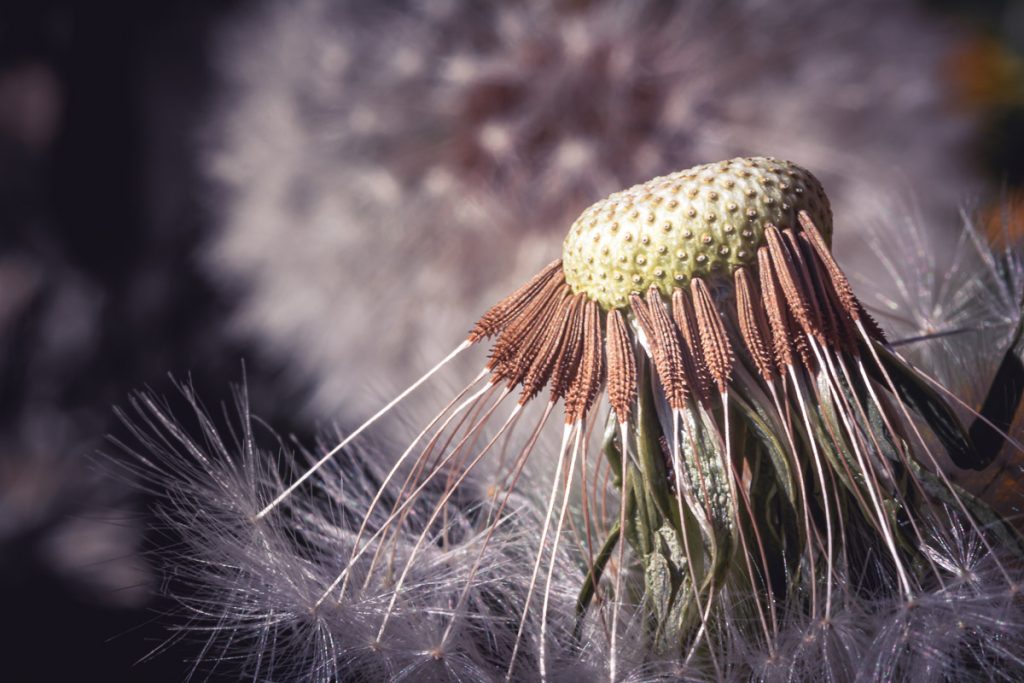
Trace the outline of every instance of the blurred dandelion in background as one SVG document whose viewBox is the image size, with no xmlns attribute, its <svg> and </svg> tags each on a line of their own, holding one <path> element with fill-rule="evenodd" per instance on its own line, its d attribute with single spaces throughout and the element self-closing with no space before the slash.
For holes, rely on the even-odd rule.
<svg viewBox="0 0 1024 683">
<path fill-rule="evenodd" d="M 315 415 L 361 414 L 367 386 L 391 391 L 414 379 L 422 365 L 459 339 L 468 320 L 527 275 L 539 259 L 556 249 L 565 227 L 593 199 L 657 175 L 715 159 L 758 153 L 798 159 L 826 182 L 841 225 L 839 254 L 850 258 L 857 226 L 892 213 L 892 198 L 913 187 L 928 189 L 919 198 L 926 225 L 945 226 L 956 213 L 958 201 L 976 188 L 976 173 L 962 161 L 972 127 L 970 116 L 952 108 L 943 65 L 959 32 L 924 14 L 911 2 L 834 3 L 810 0 L 780 5 L 760 2 L 537 2 L 469 3 L 426 0 L 388 5 L 305 1 L 262 4 L 225 30 L 220 49 L 223 94 L 213 116 L 207 167 L 219 190 L 215 200 L 221 219 L 204 256 L 211 277 L 240 298 L 232 323 L 238 332 L 255 339 L 313 385 Z"/>
</svg>

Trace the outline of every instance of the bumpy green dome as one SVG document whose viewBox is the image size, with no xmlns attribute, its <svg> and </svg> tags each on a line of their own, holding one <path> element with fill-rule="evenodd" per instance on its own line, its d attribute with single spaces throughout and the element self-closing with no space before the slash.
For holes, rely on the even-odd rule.
<svg viewBox="0 0 1024 683">
<path fill-rule="evenodd" d="M 764 227 L 770 223 L 780 228 L 798 227 L 797 213 L 806 209 L 826 240 L 831 240 L 832 225 L 830 204 L 818 180 L 810 172 L 790 162 L 773 158 L 751 157 L 707 164 L 654 179 L 613 194 L 589 207 L 572 226 L 563 244 L 563 264 L 566 280 L 575 293 L 583 292 L 607 309 L 624 307 L 631 292 L 644 292 L 653 284 L 667 297 L 674 287 L 686 286 L 693 276 L 711 281 L 731 277 L 736 268 L 756 263 L 756 250 L 765 244 Z"/>
</svg>

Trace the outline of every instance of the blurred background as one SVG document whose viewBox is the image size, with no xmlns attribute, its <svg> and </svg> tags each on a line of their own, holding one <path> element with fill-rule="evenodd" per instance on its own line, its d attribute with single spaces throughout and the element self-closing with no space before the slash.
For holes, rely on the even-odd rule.
<svg viewBox="0 0 1024 683">
<path fill-rule="evenodd" d="M 173 542 L 152 525 L 147 497 L 99 455 L 126 430 L 113 412 L 133 391 L 150 386 L 176 404 L 175 382 L 190 382 L 212 407 L 229 397 L 229 384 L 246 379 L 254 412 L 279 431 L 306 442 L 325 425 L 353 426 L 457 342 L 484 307 L 555 256 L 565 228 L 584 207 L 608 193 L 662 173 L 737 155 L 774 154 L 804 164 L 822 179 L 834 202 L 839 260 L 856 271 L 858 226 L 912 216 L 928 229 L 939 249 L 958 228 L 960 207 L 1024 227 L 1024 5 L 1008 1 L 766 0 L 460 2 L 456 0 L 121 3 L 36 0 L 5 3 L 0 12 L 0 597 L 6 626 L 1 645 L 5 680 L 182 680 L 196 648 L 168 640 L 176 606 L 164 597 L 151 549 Z"/>
</svg>

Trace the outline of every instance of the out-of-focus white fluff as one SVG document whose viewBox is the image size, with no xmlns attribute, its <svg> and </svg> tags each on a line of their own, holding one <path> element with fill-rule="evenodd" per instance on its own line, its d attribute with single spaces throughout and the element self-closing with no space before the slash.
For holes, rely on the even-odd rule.
<svg viewBox="0 0 1024 683">
<path fill-rule="evenodd" d="M 995 246 L 975 224 L 969 210 L 961 211 L 960 222 L 949 221 L 947 225 L 936 225 L 914 209 L 905 209 L 888 221 L 872 223 L 861 235 L 869 249 L 862 254 L 853 270 L 858 290 L 865 295 L 869 308 L 897 343 L 899 351 L 971 405 L 983 400 L 993 374 L 1012 341 L 1021 318 L 1024 299 L 1024 256 L 1007 234 L 1008 248 Z M 858 270 L 871 273 L 870 277 L 856 277 Z"/>
<path fill-rule="evenodd" d="M 858 267 L 872 275 L 854 279 L 867 304 L 897 345 L 897 350 L 958 399 L 952 401 L 967 425 L 975 419 L 970 409 L 981 407 L 1005 354 L 1014 353 L 1024 362 L 1024 346 L 1017 336 L 1024 313 L 1024 251 L 1012 231 L 1009 214 L 1002 217 L 1002 238 L 992 241 L 997 235 L 986 235 L 968 210 L 961 211 L 959 230 L 946 230 L 928 223 L 921 214 L 909 209 L 894 223 L 874 223 L 862 234 L 869 248 L 859 259 Z M 1024 416 L 1018 411 L 1009 430 L 1012 442 L 1001 450 L 993 465 L 980 472 L 949 469 L 958 483 L 977 495 L 1020 527 L 1024 506 L 1020 485 L 1024 477 Z"/>
<path fill-rule="evenodd" d="M 516 495 L 491 541 L 484 547 L 481 519 L 489 510 L 473 480 L 463 483 L 448 508 L 447 523 L 430 529 L 426 545 L 417 552 L 381 639 L 377 635 L 394 592 L 395 582 L 444 487 L 441 483 L 421 493 L 379 564 L 370 572 L 370 552 L 355 562 L 346 598 L 319 600 L 351 558 L 359 527 L 386 473 L 388 456 L 353 448 L 334 459 L 307 488 L 299 490 L 271 515 L 256 521 L 256 512 L 282 489 L 293 468 L 307 467 L 315 453 L 298 454 L 249 416 L 243 392 L 238 395 L 238 418 L 226 417 L 219 428 L 187 388 L 184 393 L 194 410 L 194 430 L 172 419 L 160 400 L 146 393 L 136 397 L 124 418 L 135 440 L 120 446 L 136 455 L 129 467 L 161 500 L 159 512 L 166 523 L 167 541 L 161 552 L 172 591 L 185 608 L 182 632 L 204 638 L 195 672 L 241 672 L 252 680 L 295 681 L 367 680 L 464 681 L 504 680 L 530 578 L 539 522 L 528 498 Z M 579 680 L 601 655 L 594 647 L 570 648 L 575 600 L 585 572 L 563 552 L 558 558 L 550 593 L 549 668 L 559 680 Z M 525 629 L 516 675 L 536 679 L 539 608 L 535 604 Z M 400 489 L 394 480 L 370 520 L 361 545 L 385 522 Z M 460 594 L 469 586 L 468 598 L 460 608 Z M 451 637 L 443 639 L 446 628 L 454 622 Z M 442 548 L 441 533 L 447 534 L 449 545 Z M 479 555 L 479 571 L 470 575 Z"/>
<path fill-rule="evenodd" d="M 205 256 L 210 274 L 240 296 L 234 324 L 312 383 L 321 415 L 346 407 L 353 418 L 366 415 L 366 386 L 389 394 L 458 342 L 475 316 L 559 252 L 561 237 L 581 208 L 611 192 L 667 171 L 736 155 L 771 154 L 795 160 L 820 175 L 835 207 L 840 259 L 849 257 L 846 237 L 888 210 L 888 198 L 911 187 L 922 189 L 928 220 L 950 213 L 973 181 L 959 154 L 969 127 L 948 110 L 939 72 L 952 35 L 908 1 L 869 0 L 853 3 L 694 0 L 686 3 L 535 0 L 475 3 L 423 0 L 394 3 L 271 0 L 241 12 L 223 33 L 220 45 L 224 95 L 212 116 L 213 150 L 207 158 L 220 224 Z"/>
<path fill-rule="evenodd" d="M 455 492 L 446 524 L 432 527 L 399 593 L 383 638 L 377 635 L 394 593 L 396 573 L 384 561 L 370 571 L 368 555 L 356 561 L 345 600 L 318 601 L 352 554 L 358 527 L 380 486 L 390 457 L 376 448 L 344 451 L 267 518 L 255 519 L 265 504 L 317 456 L 287 445 L 249 415 L 243 392 L 236 394 L 237 416 L 214 420 L 188 389 L 184 392 L 195 414 L 178 423 L 155 396 L 140 394 L 125 417 L 135 438 L 123 448 L 134 453 L 132 473 L 158 496 L 167 535 L 161 550 L 170 591 L 184 607 L 181 635 L 200 638 L 196 671 L 266 681 L 390 680 L 413 681 L 504 681 L 527 591 L 543 518 L 533 498 L 538 482 L 522 483 L 485 549 L 487 477 L 471 477 Z M 809 620 L 799 600 L 780 606 L 780 629 L 770 646 L 741 626 L 752 617 L 742 589 L 718 603 L 707 645 L 715 653 L 686 662 L 677 653 L 656 654 L 646 645 L 635 605 L 624 604 L 618 642 L 620 681 L 857 681 L 886 682 L 1019 680 L 1024 674 L 1024 600 L 1020 591 L 1024 570 L 1000 546 L 989 552 L 975 529 L 950 514 L 951 524 L 929 531 L 931 559 L 945 570 L 945 585 L 915 585 L 910 602 L 896 590 L 865 590 L 861 581 L 839 582 L 830 619 Z M 609 649 L 605 626 L 593 608 L 581 631 L 574 633 L 575 600 L 584 576 L 582 549 L 565 537 L 552 572 L 546 642 L 547 681 L 606 680 Z M 426 487 L 393 538 L 394 567 L 402 568 L 446 486 Z M 538 680 L 540 613 L 535 594 L 513 680 Z M 367 526 L 371 533 L 383 524 L 400 490 L 393 479 Z M 447 626 L 454 621 L 453 638 L 442 639 Z M 458 607 L 468 585 L 468 600 Z"/>
</svg>

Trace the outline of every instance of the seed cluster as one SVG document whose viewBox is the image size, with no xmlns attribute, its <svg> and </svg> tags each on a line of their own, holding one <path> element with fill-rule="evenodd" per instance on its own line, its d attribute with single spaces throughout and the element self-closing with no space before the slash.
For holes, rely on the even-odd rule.
<svg viewBox="0 0 1024 683">
<path fill-rule="evenodd" d="M 797 212 L 806 210 L 827 241 L 831 236 L 831 208 L 821 185 L 810 172 L 788 161 L 754 156 L 707 164 L 653 179 L 609 196 L 586 210 L 572 226 L 563 244 L 563 261 L 566 280 L 574 293 L 582 292 L 606 309 L 627 307 L 631 294 L 645 292 L 653 285 L 667 298 L 675 287 L 687 286 L 694 276 L 710 281 L 728 279 L 739 266 L 756 264 L 758 247 L 765 246 L 765 226 L 774 225 L 781 229 L 798 226 Z"/>
</svg>

